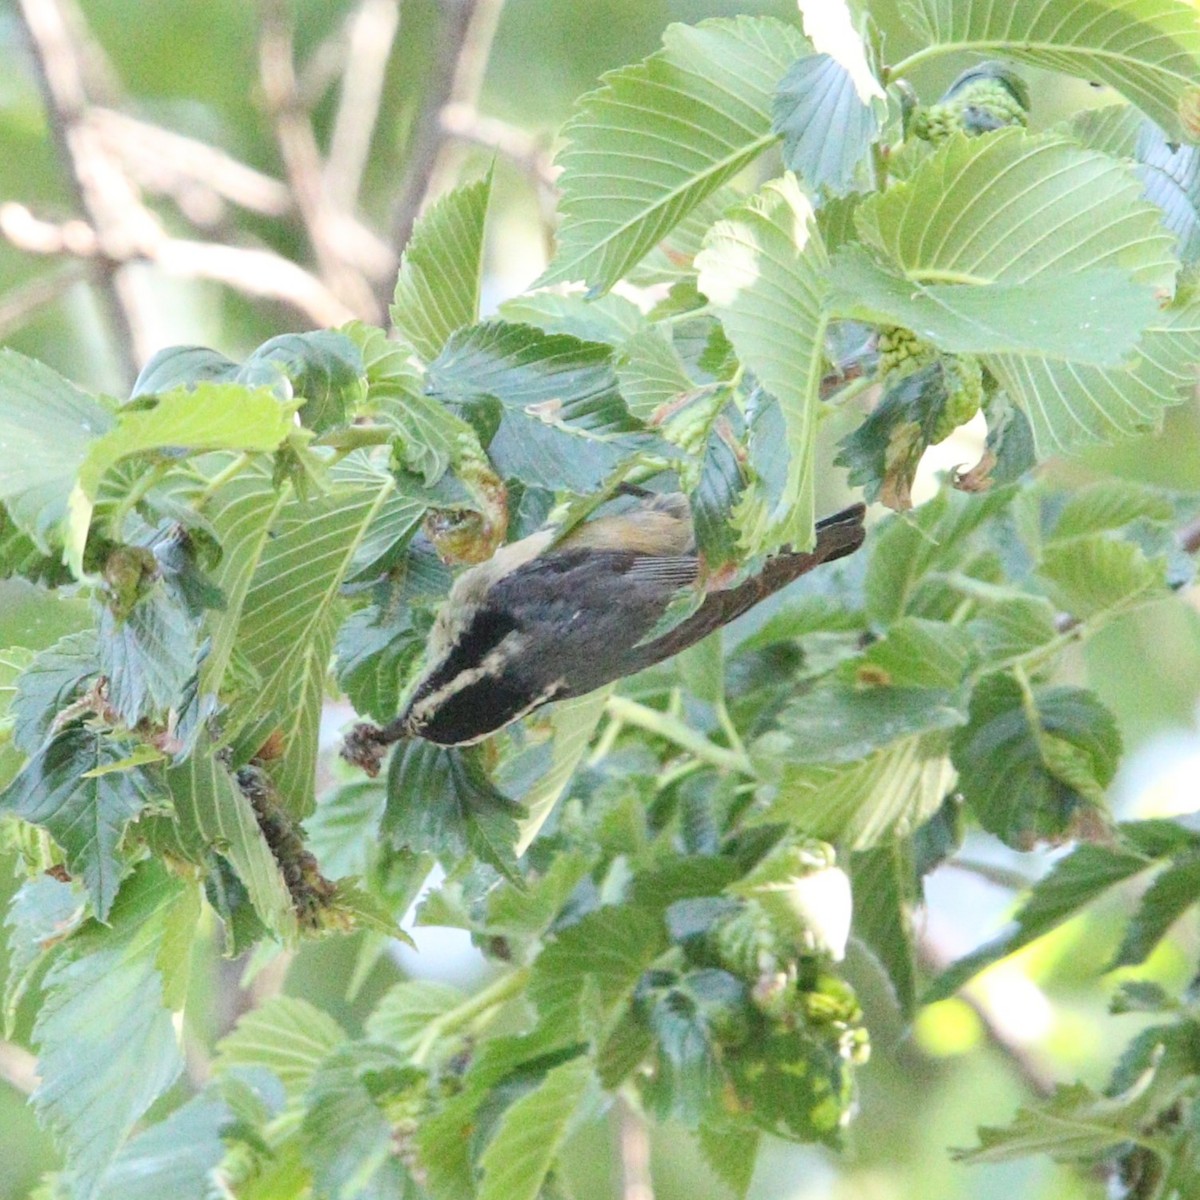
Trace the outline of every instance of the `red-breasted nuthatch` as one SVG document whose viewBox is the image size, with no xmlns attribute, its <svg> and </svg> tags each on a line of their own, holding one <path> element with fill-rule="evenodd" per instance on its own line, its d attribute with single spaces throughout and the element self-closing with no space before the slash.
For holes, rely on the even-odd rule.
<svg viewBox="0 0 1200 1200">
<path fill-rule="evenodd" d="M 679 589 L 696 583 L 700 570 L 689 504 L 682 494 L 646 494 L 626 512 L 585 522 L 557 540 L 550 529 L 500 548 L 489 560 L 465 571 L 455 582 L 429 636 L 425 670 L 403 712 L 384 729 L 360 725 L 348 740 L 346 754 L 357 762 L 366 746 L 381 747 L 405 737 L 420 737 L 445 746 L 477 742 L 549 701 L 581 695 L 679 653 L 814 567 L 852 553 L 862 544 L 864 507 L 858 504 L 818 523 L 815 548 L 802 553 L 785 550 L 768 559 L 759 573 L 733 587 L 710 591 L 696 611 L 660 637 L 650 636 Z"/>
</svg>

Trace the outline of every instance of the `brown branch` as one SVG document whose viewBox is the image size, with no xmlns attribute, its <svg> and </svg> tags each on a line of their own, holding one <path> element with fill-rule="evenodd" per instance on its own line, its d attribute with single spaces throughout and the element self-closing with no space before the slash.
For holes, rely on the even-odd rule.
<svg viewBox="0 0 1200 1200">
<path fill-rule="evenodd" d="M 151 350 L 129 280 L 123 276 L 120 264 L 129 259 L 129 247 L 141 239 L 147 214 L 133 185 L 103 147 L 86 120 L 89 106 L 80 55 L 58 0 L 18 0 L 19 14 L 29 42 L 51 129 L 72 183 L 81 216 L 92 226 L 105 251 L 96 279 L 110 320 L 117 357 L 130 381 Z"/>
<path fill-rule="evenodd" d="M 154 238 L 126 248 L 122 257 L 114 257 L 112 249 L 104 247 L 93 229 L 83 221 L 70 221 L 60 225 L 39 220 L 24 206 L 11 202 L 0 205 L 0 236 L 22 251 L 46 255 L 62 255 L 116 265 L 132 262 L 151 262 L 170 275 L 221 283 L 240 293 L 285 303 L 319 326 L 338 325 L 356 315 L 309 271 L 270 251 L 168 237 L 158 229 Z"/>
<path fill-rule="evenodd" d="M 339 221 L 338 212 L 327 191 L 321 156 L 308 114 L 301 99 L 294 67 L 294 51 L 289 5 L 283 0 L 261 0 L 260 80 L 268 113 L 272 120 L 284 168 L 316 261 L 318 274 L 330 290 L 360 317 L 377 321 L 383 311 L 365 277 L 342 256 L 336 231 Z"/>
<path fill-rule="evenodd" d="M 330 140 L 329 152 L 324 172 L 328 192 L 337 208 L 345 212 L 356 211 L 362 181 L 369 158 L 371 144 L 378 119 L 390 54 L 400 21 L 399 0 L 363 0 L 348 22 L 346 62 L 342 75 L 339 103 Z"/>
<path fill-rule="evenodd" d="M 415 120 L 404 180 L 393 207 L 390 225 L 390 243 L 397 252 L 404 248 L 427 196 L 444 136 L 441 127 L 441 111 L 454 97 L 454 88 L 459 76 L 459 64 L 468 44 L 470 27 L 476 8 L 488 0 L 441 0 L 441 18 L 436 46 L 423 93 L 423 104 Z"/>
<path fill-rule="evenodd" d="M 0 1080 L 4 1081 L 23 1094 L 28 1095 L 35 1090 L 39 1082 L 36 1057 L 28 1051 L 10 1042 L 0 1041 Z"/>
</svg>

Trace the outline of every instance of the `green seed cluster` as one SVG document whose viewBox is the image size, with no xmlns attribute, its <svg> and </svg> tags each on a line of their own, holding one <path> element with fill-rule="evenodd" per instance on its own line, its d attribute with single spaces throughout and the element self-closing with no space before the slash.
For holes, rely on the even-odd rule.
<svg viewBox="0 0 1200 1200">
<path fill-rule="evenodd" d="M 931 438 L 931 444 L 937 444 L 950 435 L 956 428 L 970 420 L 978 412 L 984 397 L 983 373 L 979 360 L 971 355 L 944 356 L 942 363 L 943 375 L 948 399 L 938 416 Z"/>
<path fill-rule="evenodd" d="M 942 142 L 956 132 L 977 135 L 1005 126 L 1027 124 L 1027 111 L 1013 91 L 998 78 L 984 78 L 964 88 L 950 99 L 918 110 L 913 119 L 912 132 L 917 137 L 935 144 Z"/>
<path fill-rule="evenodd" d="M 898 326 L 884 326 L 879 331 L 877 345 L 879 356 L 878 374 L 882 380 L 908 374 L 932 362 L 935 355 L 934 349 L 909 330 Z"/>
</svg>

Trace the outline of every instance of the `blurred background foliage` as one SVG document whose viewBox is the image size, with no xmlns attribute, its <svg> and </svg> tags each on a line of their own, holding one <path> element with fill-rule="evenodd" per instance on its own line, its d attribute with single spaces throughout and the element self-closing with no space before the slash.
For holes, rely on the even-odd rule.
<svg viewBox="0 0 1200 1200">
<path fill-rule="evenodd" d="M 344 308 L 379 322 L 394 273 L 419 155 L 438 151 L 431 193 L 480 174 L 496 158 L 484 311 L 528 285 L 544 267 L 551 204 L 547 189 L 555 132 L 602 72 L 651 54 L 667 23 L 745 12 L 790 16 L 795 5 L 707 0 L 326 0 L 78 0 L 51 4 L 22 0 L 25 9 L 62 13 L 83 47 L 89 97 L 104 109 L 143 124 L 105 123 L 119 156 L 168 238 L 262 249 L 316 273 L 311 224 L 296 207 L 305 164 L 285 151 L 290 120 L 311 129 L 326 160 L 352 164 L 350 186 L 367 288 L 320 281 Z M 1120 890 L 1104 904 L 982 976 L 966 995 L 925 1009 L 911 1029 L 902 1028 L 866 973 L 859 982 L 875 1044 L 846 1156 L 774 1143 L 762 1155 L 751 1194 L 759 1200 L 880 1200 L 1099 1197 L 1103 1187 L 1042 1159 L 974 1168 L 952 1163 L 945 1148 L 972 1144 L 977 1123 L 1001 1124 L 1053 1080 L 1080 1079 L 1099 1088 L 1141 1017 L 1107 1015 L 1107 1001 L 1123 973 L 1100 976 L 1119 936 L 1112 915 L 1130 903 Z M 45 362 L 88 388 L 125 394 L 134 368 L 158 346 L 181 342 L 209 344 L 237 359 L 275 333 L 335 323 L 279 291 L 267 298 L 249 266 L 242 286 L 227 286 L 198 271 L 139 261 L 121 269 L 126 312 L 114 325 L 103 268 L 85 254 L 31 253 L 32 221 L 68 240 L 79 206 L 50 124 L 14 0 L 0 8 L 0 341 Z M 1129 753 L 1112 798 L 1120 818 L 1194 811 L 1200 758 L 1195 712 L 1200 680 L 1200 615 L 1164 604 L 1116 622 L 1070 662 L 1071 682 L 1087 682 L 1117 714 Z M 581 1131 L 570 1148 L 569 1182 L 578 1196 L 644 1200 L 647 1177 L 660 1200 L 724 1195 L 690 1142 L 667 1128 L 650 1136 L 628 1113 Z M 419 949 L 382 960 L 352 1002 L 345 995 L 357 948 L 345 940 L 306 945 L 289 969 L 283 990 L 324 1007 L 352 1033 L 386 986 L 407 974 L 480 986 L 485 970 L 463 935 L 428 928 L 415 931 Z M 1054 855 L 1022 855 L 970 840 L 956 862 L 930 878 L 927 944 L 949 960 L 990 936 L 1012 910 L 1014 884 L 1040 876 Z M 1113 475 L 1185 489 L 1200 488 L 1200 413 L 1194 403 L 1168 411 L 1164 433 L 1052 468 L 1068 481 Z M 0 1199 L 25 1197 L 55 1155 L 19 1090 L 0 1081 Z M 209 937 L 190 1010 L 207 1014 L 211 1027 L 195 1032 L 209 1046 L 250 1003 Z M 454 130 L 429 135 L 448 81 L 443 31 L 474 10 L 483 45 L 460 91 Z M 1040 128 L 1109 97 L 1082 84 L 1024 69 L 1036 100 L 1031 123 Z M 1175 992 L 1191 977 L 1200 941 L 1194 909 L 1141 972 Z M 294 38 L 295 91 L 281 100 L 264 74 L 264 28 Z M 873 4 L 892 60 L 915 48 L 896 4 Z M 22 585 L 2 585 L 0 622 L 26 622 L 35 597 Z M 964 64 L 945 58 L 916 81 L 932 99 Z M 953 442 L 939 449 L 942 467 L 973 459 L 971 448 Z M 11 872 L 0 863 L 0 909 L 9 899 Z M 133 358 L 122 349 L 121 318 L 133 325 Z M 157 139 L 159 129 L 193 141 Z"/>
</svg>

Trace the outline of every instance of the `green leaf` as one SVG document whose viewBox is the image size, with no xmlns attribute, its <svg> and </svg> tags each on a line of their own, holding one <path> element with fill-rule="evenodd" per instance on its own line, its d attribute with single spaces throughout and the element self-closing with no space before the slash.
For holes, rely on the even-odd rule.
<svg viewBox="0 0 1200 1200">
<path fill-rule="evenodd" d="M 907 1019 L 911 1018 L 916 1002 L 916 967 L 913 922 L 913 909 L 920 899 L 910 841 L 896 838 L 850 856 L 850 872 L 853 900 L 852 932 L 879 961 L 893 989 L 901 1015 Z"/>
<path fill-rule="evenodd" d="M 1139 198 L 1139 183 L 1121 163 L 1055 135 L 1035 136 L 1013 127 L 979 139 L 957 136 L 948 140 L 904 181 L 862 201 L 855 213 L 861 236 L 917 282 L 1033 283 L 1101 268 L 1122 269 L 1147 288 L 1172 289 L 1177 265 L 1157 208 Z"/>
<path fill-rule="evenodd" d="M 0 496 L 14 522 L 47 554 L 62 541 L 62 529 L 75 479 L 93 444 L 111 429 L 115 421 L 110 412 L 47 367 L 8 349 L 0 350 Z"/>
<path fill-rule="evenodd" d="M 123 619 L 114 615 L 110 606 L 102 607 L 99 625 L 99 669 L 108 681 L 107 701 L 123 723 L 131 728 L 144 718 L 164 715 L 168 709 L 181 707 L 184 689 L 198 668 L 199 648 L 198 640 L 199 622 L 162 581 L 153 584 Z"/>
<path fill-rule="evenodd" d="M 158 395 L 190 387 L 203 382 L 232 382 L 239 369 L 238 364 L 224 355 L 207 347 L 192 345 L 176 345 L 166 347 L 155 352 L 138 374 L 130 395 L 131 400 L 153 395 Z"/>
<path fill-rule="evenodd" d="M 1162 210 L 1165 225 L 1177 237 L 1176 250 L 1182 262 L 1188 266 L 1200 259 L 1200 152 L 1195 145 L 1182 145 L 1169 141 L 1158 126 L 1146 120 L 1140 129 L 1135 149 L 1136 171 L 1143 184 L 1145 198 Z"/>
<path fill-rule="evenodd" d="M 3 1028 L 5 1037 L 12 1037 L 20 1002 L 44 958 L 60 941 L 70 935 L 85 917 L 85 906 L 77 888 L 46 874 L 40 874 L 25 881 L 12 897 L 4 920 L 8 930 L 8 958 L 3 991 Z"/>
<path fill-rule="evenodd" d="M 872 530 L 871 551 L 864 588 L 869 618 L 887 626 L 903 615 L 920 615 L 921 592 L 927 575 L 934 572 L 949 573 L 962 563 L 971 550 L 971 535 L 1013 499 L 1011 489 L 995 489 L 983 495 L 969 497 L 946 488 L 916 510 L 881 523 Z"/>
<path fill-rule="evenodd" d="M 777 781 L 763 790 L 768 803 L 753 815 L 752 823 L 785 823 L 800 832 L 857 850 L 872 847 L 885 838 L 905 836 L 936 812 L 954 781 L 944 734 L 937 733 L 904 738 L 850 764 L 783 764 Z"/>
<path fill-rule="evenodd" d="M 1075 488 L 1068 495 L 1047 539 L 1052 542 L 1111 530 L 1118 530 L 1137 520 L 1145 519 L 1160 523 L 1171 523 L 1176 516 L 1169 496 L 1157 490 L 1127 480 L 1109 479 Z"/>
<path fill-rule="evenodd" d="M 498 315 L 508 322 L 535 326 L 548 334 L 567 334 L 585 341 L 600 342 L 617 348 L 648 330 L 649 323 L 636 304 L 622 296 L 611 294 L 592 296 L 545 291 L 511 297 L 499 306 Z"/>
<path fill-rule="evenodd" d="M 1057 636 L 1055 608 L 1044 598 L 1015 596 L 984 606 L 980 614 L 968 623 L 967 630 L 979 648 L 982 659 L 990 668 L 999 669 L 1051 642 Z"/>
<path fill-rule="evenodd" d="M 284 492 L 273 485 L 270 467 L 264 462 L 249 465 L 217 489 L 205 507 L 223 551 L 221 558 L 211 572 L 211 579 L 225 597 L 225 607 L 205 613 L 205 633 L 209 640 L 209 650 L 200 667 L 199 686 L 202 693 L 216 694 L 220 689 L 237 640 L 248 591 L 285 497 Z M 234 455 L 215 455 L 205 465 L 214 475 L 234 465 Z"/>
<path fill-rule="evenodd" d="M 1200 357 L 1200 303 L 1192 298 L 1160 312 L 1153 318 L 1131 363 L 1124 368 L 1110 369 L 1054 362 L 1034 357 L 991 356 L 985 362 L 1015 404 L 1025 411 L 1039 456 L 1072 450 L 1078 446 L 1151 432 L 1160 428 L 1164 409 L 1185 399 L 1194 385 L 1194 364 Z"/>
<path fill-rule="evenodd" d="M 101 921 L 107 918 L 125 868 L 117 850 L 127 823 L 139 814 L 152 792 L 150 782 L 140 769 L 83 776 L 124 758 L 125 749 L 99 733 L 75 725 L 53 735 L 0 795 L 0 813 L 8 813 L 45 828 L 63 850 L 68 871 L 84 880 L 96 915 Z"/>
<path fill-rule="evenodd" d="M 1144 197 L 1161 209 L 1165 226 L 1177 236 L 1176 250 L 1181 260 L 1188 265 L 1200 257 L 1200 153 L 1194 145 L 1180 144 L 1169 139 L 1159 126 L 1125 104 L 1080 112 L 1065 126 L 1071 135 L 1084 145 L 1119 158 L 1133 159 L 1137 176 L 1142 180 Z"/>
<path fill-rule="evenodd" d="M 639 906 L 605 906 L 557 933 L 535 961 L 528 988 L 528 996 L 538 1009 L 541 1027 L 554 1032 L 567 1041 L 601 1037 L 606 1023 L 624 1006 L 642 974 L 667 947 L 667 933 L 661 917 Z"/>
<path fill-rule="evenodd" d="M 747 1023 L 747 991 L 745 983 L 724 970 L 704 969 L 681 976 L 671 986 L 653 989 L 640 1005 L 649 1008 L 647 1021 L 653 1036 L 652 1071 L 638 1080 L 644 1105 L 657 1120 L 664 1122 L 672 1117 L 693 1129 L 706 1114 L 719 1111 L 724 1081 L 712 1027 L 716 1009 L 722 1009 L 729 1020 L 743 1026 Z"/>
<path fill-rule="evenodd" d="M 266 544 L 244 600 L 236 638 L 259 677 L 261 687 L 250 708 L 256 714 L 275 712 L 284 741 L 284 759 L 271 770 L 294 815 L 307 813 L 312 808 L 318 723 L 332 648 L 340 587 L 352 564 L 360 541 L 395 486 L 390 476 L 380 474 L 374 489 L 338 489 L 317 501 L 285 504 Z"/>
<path fill-rule="evenodd" d="M 424 647 L 424 639 L 413 630 L 405 612 L 398 621 L 391 613 L 374 606 L 352 613 L 338 630 L 335 645 L 338 682 L 357 712 L 382 722 L 390 720 L 398 712 L 401 688 L 408 670 Z"/>
<path fill-rule="evenodd" d="M 1167 587 L 1165 559 L 1147 560 L 1140 547 L 1133 543 L 1097 535 L 1080 538 L 1046 547 L 1037 568 L 1038 575 L 1045 580 L 1056 603 L 1077 619 L 1094 621 L 1114 615 L 1166 594 Z"/>
<path fill-rule="evenodd" d="M 663 36 L 663 49 L 638 65 L 607 74 L 600 89 L 586 96 L 563 132 L 568 144 L 558 157 L 562 195 L 558 253 L 538 284 L 581 279 L 597 290 L 607 290 L 699 204 L 740 171 L 776 139 L 771 127 L 771 108 L 777 81 L 808 45 L 796 28 L 769 18 L 741 18 L 708 21 L 696 26 L 670 25 Z"/>
<path fill-rule="evenodd" d="M 34 1030 L 42 1082 L 33 1098 L 41 1116 L 58 1136 L 75 1177 L 75 1196 L 90 1200 L 99 1193 L 103 1173 L 138 1120 L 174 1080 L 183 1066 L 170 1011 L 165 1006 L 162 980 L 156 963 L 174 906 L 195 893 L 156 864 L 144 864 L 126 885 L 111 913 L 111 929 L 94 923 L 71 941 L 69 950 L 54 963 L 43 982 L 44 1000 Z"/>
<path fill-rule="evenodd" d="M 1055 0 L 1017 0 L 1002 7 L 951 0 L 913 0 L 907 6 L 924 49 L 895 67 L 903 75 L 910 62 L 944 52 L 998 54 L 1029 64 L 1110 84 L 1174 135 L 1184 132 L 1179 117 L 1180 105 L 1192 94 L 1200 69 L 1200 35 L 1193 7 L 1184 0 L 1079 0 L 1064 10 Z"/>
<path fill-rule="evenodd" d="M 848 467 L 848 483 L 863 488 L 865 500 L 878 500 L 897 512 L 912 508 L 911 488 L 924 450 L 939 439 L 948 412 L 952 411 L 962 389 L 954 385 L 966 374 L 952 375 L 953 362 L 937 359 L 912 372 L 888 380 L 882 398 L 863 422 L 841 440 L 835 465 Z M 978 381 L 978 365 L 974 374 Z"/>
<path fill-rule="evenodd" d="M 860 679 L 868 678 L 898 688 L 929 688 L 954 689 L 961 683 L 972 654 L 972 640 L 961 628 L 944 622 L 905 616 L 893 623 L 884 637 L 872 643 L 861 657 L 856 673 Z"/>
<path fill-rule="evenodd" d="M 578 886 L 587 877 L 594 862 L 594 856 L 576 851 L 560 852 L 554 856 L 547 869 L 537 876 L 523 880 L 521 885 L 510 883 L 501 884 L 490 892 L 487 899 L 486 929 L 490 932 L 512 936 L 541 935 L 556 921 Z"/>
<path fill-rule="evenodd" d="M 468 998 L 461 990 L 447 984 L 429 980 L 407 980 L 391 987 L 380 1000 L 366 1022 L 366 1034 L 374 1040 L 392 1047 L 402 1057 L 424 1063 L 430 1061 L 427 1053 L 417 1054 L 424 1044 L 432 1040 L 430 1035 L 437 1032 L 439 1019 L 454 1010 Z"/>
<path fill-rule="evenodd" d="M 460 187 L 443 196 L 416 223 L 404 250 L 390 314 L 395 329 L 425 363 L 435 359 L 452 333 L 477 321 L 483 261 L 483 235 L 491 188 L 491 172 L 482 179 Z"/>
<path fill-rule="evenodd" d="M 537 1200 L 544 1182 L 566 1137 L 571 1120 L 594 1086 L 594 1077 L 589 1059 L 582 1056 L 549 1070 L 536 1088 L 516 1101 L 507 1109 L 480 1160 L 483 1176 L 479 1200 Z"/>
<path fill-rule="evenodd" d="M 788 764 L 838 764 L 855 762 L 896 741 L 927 732 L 950 729 L 966 723 L 965 697 L 943 689 L 878 685 L 861 687 L 835 677 L 821 682 L 790 702 L 779 716 L 779 727 L 788 739 L 785 760 Z"/>
<path fill-rule="evenodd" d="M 360 348 L 368 383 L 368 394 L 362 409 L 397 432 L 395 451 L 406 467 L 422 476 L 427 487 L 435 484 L 463 452 L 475 444 L 475 436 L 470 426 L 422 392 L 423 380 L 405 347 L 389 339 L 381 329 L 355 322 L 342 329 Z"/>
<path fill-rule="evenodd" d="M 296 921 L 292 900 L 279 866 L 266 841 L 250 803 L 205 738 L 186 761 L 166 771 L 166 779 L 184 846 L 202 859 L 205 850 L 214 849 L 228 859 L 246 889 L 254 909 L 267 929 L 285 938 L 295 933 Z"/>
<path fill-rule="evenodd" d="M 351 1044 L 334 1052 L 317 1068 L 305 1098 L 306 1108 L 301 1127 L 305 1158 L 313 1172 L 313 1196 L 321 1200 L 399 1200 L 406 1192 L 407 1174 L 395 1154 L 393 1127 L 379 1101 L 387 1101 L 396 1091 L 421 1080 L 418 1072 L 406 1072 L 390 1047 Z"/>
<path fill-rule="evenodd" d="M 17 680 L 11 709 L 14 720 L 13 743 L 27 755 L 34 755 L 49 735 L 58 714 L 76 698 L 83 684 L 99 672 L 96 634 L 92 629 L 67 635 L 36 655 Z"/>
<path fill-rule="evenodd" d="M 829 310 L 840 317 L 905 327 L 941 350 L 952 353 L 1032 354 L 1100 366 L 1118 366 L 1129 354 L 1157 311 L 1153 291 L 1117 267 L 1089 268 L 1070 274 L 1047 274 L 1016 283 L 997 282 L 983 276 L 973 282 L 921 283 L 879 263 L 860 245 L 848 245 L 838 252 L 832 264 Z"/>
<path fill-rule="evenodd" d="M 971 1163 L 997 1163 L 1043 1153 L 1057 1160 L 1092 1160 L 1125 1143 L 1136 1140 L 1150 1113 L 1143 1102 L 1153 1076 L 1151 1070 L 1130 1094 L 1115 1098 L 1098 1096 L 1083 1084 L 1057 1087 L 1049 1101 L 1036 1107 L 1022 1107 L 1007 1128 L 981 1127 L 978 1131 L 980 1145 L 975 1149 L 955 1152 L 956 1160 Z"/>
<path fill-rule="evenodd" d="M 242 1016 L 234 1030 L 219 1042 L 216 1065 L 219 1074 L 237 1067 L 263 1067 L 279 1078 L 290 1100 L 298 1101 L 311 1085 L 315 1073 L 323 1061 L 346 1042 L 346 1036 L 335 1020 L 305 1000 L 277 995 Z"/>
<path fill-rule="evenodd" d="M 619 393 L 610 348 L 566 335 L 547 335 L 531 327 L 489 321 L 454 334 L 427 372 L 426 389 L 434 396 L 469 407 L 484 398 L 493 398 L 501 404 L 501 420 L 487 450 L 502 476 L 519 479 L 527 485 L 583 493 L 595 491 L 620 462 L 639 449 L 653 446 L 652 438 L 635 436 L 642 426 L 630 414 Z"/>
<path fill-rule="evenodd" d="M 1093 900 L 1117 884 L 1149 868 L 1155 860 L 1141 849 L 1125 845 L 1105 846 L 1083 843 L 1056 863 L 1045 877 L 1036 884 L 1011 924 L 1002 934 L 956 962 L 940 976 L 923 999 L 928 1004 L 951 995 L 976 974 L 990 964 L 1013 953 L 1067 921 Z"/>
<path fill-rule="evenodd" d="M 1191 855 L 1166 867 L 1154 880 L 1141 898 L 1109 969 L 1143 963 L 1179 917 L 1200 899 L 1200 856 Z"/>
<path fill-rule="evenodd" d="M 878 133 L 878 121 L 874 108 L 862 99 L 855 81 L 845 66 L 827 53 L 804 55 L 795 61 L 780 81 L 772 107 L 772 129 L 782 136 L 784 165 L 799 175 L 813 191 L 825 186 L 837 196 L 855 189 L 858 171 Z"/>
<path fill-rule="evenodd" d="M 801 193 L 794 177 L 789 175 L 768 184 L 744 206 L 714 226 L 697 261 L 700 289 L 707 295 L 739 357 L 778 400 L 785 420 L 790 458 L 786 486 L 761 527 L 753 532 L 752 544 L 757 550 L 786 541 L 798 549 L 813 545 L 814 495 L 814 450 L 819 411 L 819 385 L 823 373 L 825 317 L 822 312 L 827 260 L 809 202 Z"/>
<path fill-rule="evenodd" d="M 389 762 L 387 800 L 379 832 L 396 847 L 435 854 L 450 866 L 469 852 L 508 876 L 516 875 L 514 848 L 517 838 L 516 818 L 524 815 L 524 810 L 499 791 L 489 780 L 476 754 L 457 747 L 444 747 L 414 739 L 397 748 Z"/>
<path fill-rule="evenodd" d="M 996 674 L 981 680 L 971 699 L 969 724 L 954 735 L 951 754 L 959 775 L 959 788 L 982 826 L 1016 848 L 1027 849 L 1042 839 L 1058 840 L 1068 835 L 1082 808 L 1099 805 L 1116 769 L 1122 747 L 1114 718 L 1091 693 L 1072 687 L 1042 687 L 1027 689 L 1009 675 Z"/>
<path fill-rule="evenodd" d="M 518 820 L 519 836 L 516 848 L 517 855 L 523 854 L 535 838 L 570 782 L 602 717 L 605 705 L 612 692 L 612 687 L 605 687 L 583 696 L 556 703 L 550 713 L 552 744 L 550 766 L 522 793 L 525 815 Z"/>
<path fill-rule="evenodd" d="M 367 386 L 361 352 L 355 342 L 339 331 L 317 330 L 304 333 L 292 333 L 276 336 L 261 345 L 247 358 L 236 378 L 247 386 L 256 387 L 273 377 L 287 381 L 286 394 L 300 400 L 299 416 L 304 426 L 319 433 L 346 425 L 366 393 Z"/>
<path fill-rule="evenodd" d="M 67 550 L 82 570 L 82 552 L 99 486 L 106 472 L 128 456 L 156 452 L 177 454 L 229 449 L 250 452 L 269 452 L 277 449 L 291 431 L 294 406 L 281 404 L 270 392 L 231 384 L 203 383 L 190 390 L 167 393 L 150 409 L 126 409 L 119 413 L 116 426 L 88 446 L 70 502 L 71 516 Z"/>
<path fill-rule="evenodd" d="M 649 423 L 696 388 L 672 342 L 658 329 L 648 329 L 620 345 L 616 366 L 618 383 L 630 411 L 637 419 Z"/>
<path fill-rule="evenodd" d="M 746 1200 L 757 1163 L 761 1134 L 757 1131 L 713 1120 L 701 1123 L 697 1133 L 701 1151 L 706 1162 L 726 1186 L 730 1188 L 738 1200 Z"/>
<path fill-rule="evenodd" d="M 225 1156 L 226 1149 L 222 1134 L 231 1121 L 230 1109 L 222 1102 L 195 1096 L 167 1117 L 130 1140 L 105 1172 L 100 1182 L 97 1200 L 159 1200 L 166 1195 L 178 1200 L 204 1200 L 211 1195 L 212 1175 Z"/>
</svg>

